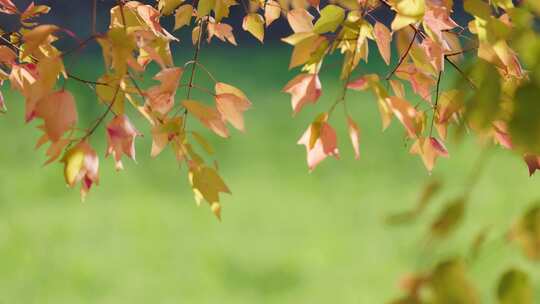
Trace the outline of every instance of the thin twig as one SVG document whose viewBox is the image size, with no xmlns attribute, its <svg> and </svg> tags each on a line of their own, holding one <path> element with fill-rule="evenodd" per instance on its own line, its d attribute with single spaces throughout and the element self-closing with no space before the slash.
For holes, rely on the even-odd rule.
<svg viewBox="0 0 540 304">
<path fill-rule="evenodd" d="M 419 31 L 415 30 L 412 38 L 405 52 L 404 53 L 401 57 L 398 63 L 394 68 L 385 78 L 387 80 L 389 80 L 394 74 L 404 61 L 405 59 L 408 55 L 410 51 L 418 33 L 418 32 Z"/>
<path fill-rule="evenodd" d="M 88 132 L 81 140 L 82 141 L 83 141 L 92 135 L 103 121 L 111 110 L 115 103 L 117 95 L 120 90 L 120 83 L 116 88 L 115 92 L 111 101 L 107 108 L 102 115 L 98 118 L 96 122 L 93 126 Z"/>
<path fill-rule="evenodd" d="M 447 58 L 445 55 L 445 60 L 455 69 L 461 74 L 463 78 L 467 80 L 472 89 L 477 89 L 477 87 L 474 83 L 463 70 L 453 62 Z"/>
<path fill-rule="evenodd" d="M 442 72 L 441 70 L 438 74 L 437 82 L 436 85 L 435 100 L 433 108 L 433 114 L 430 127 L 429 136 L 432 137 L 432 133 L 434 124 L 435 116 L 436 116 L 439 98 L 440 83 L 442 76 Z"/>
</svg>

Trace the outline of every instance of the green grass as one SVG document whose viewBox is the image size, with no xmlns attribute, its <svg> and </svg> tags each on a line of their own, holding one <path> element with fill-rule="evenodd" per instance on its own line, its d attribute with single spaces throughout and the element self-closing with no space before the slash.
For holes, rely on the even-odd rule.
<svg viewBox="0 0 540 304">
<path fill-rule="evenodd" d="M 8 93 L 9 114 L 0 118 L 1 149 L 0 154 L 0 303 L 383 303 L 401 294 L 396 284 L 402 274 L 429 267 L 440 258 L 465 253 L 476 233 L 489 224 L 493 228 L 478 259 L 469 266 L 469 277 L 475 281 L 485 303 L 493 303 L 497 279 L 509 266 L 516 266 L 528 270 L 536 286 L 540 285 L 538 265 L 527 262 L 516 247 L 506 244 L 503 237 L 510 224 L 534 200 L 540 198 L 537 178 L 529 178 L 521 158 L 499 149 L 492 155 L 472 196 L 463 225 L 446 241 L 426 246 L 425 239 L 430 221 L 447 200 L 460 193 L 473 164 L 480 153 L 472 138 L 462 144 L 448 143 L 451 158 L 440 160 L 433 174 L 444 181 L 444 190 L 416 223 L 402 227 L 389 227 L 384 224 L 385 215 L 412 207 L 421 188 L 429 178 L 419 158 L 408 154 L 401 127 L 395 122 L 382 134 L 376 106 L 371 96 L 355 93 L 349 94 L 349 106 L 362 129 L 361 160 L 353 161 L 341 111 L 337 111 L 332 123 L 340 133 L 341 160 L 326 159 L 311 175 L 307 171 L 304 148 L 295 143 L 315 114 L 328 108 L 338 92 L 335 70 L 323 77 L 324 94 L 319 104 L 292 119 L 288 96 L 278 91 L 295 73 L 286 71 L 288 50 L 282 48 L 264 52 L 253 49 L 202 53 L 203 60 L 219 79 L 244 89 L 255 105 L 247 116 L 247 134 L 234 133 L 231 140 L 212 139 L 222 173 L 234 194 L 223 198 L 223 222 L 218 223 L 207 206 L 196 207 L 184 171 L 178 169 L 171 151 L 167 150 L 157 159 L 149 159 L 150 135 L 137 142 L 138 164 L 125 160 L 125 171 L 115 173 L 112 159 L 101 159 L 101 184 L 92 190 L 86 202 L 80 203 L 78 191 L 65 188 L 60 163 L 42 167 L 44 150 L 34 151 L 33 146 L 39 134 L 33 126 L 23 126 L 23 100 Z M 75 91 L 83 117 L 81 126 L 88 125 L 104 108 L 95 106 L 95 99 L 86 88 L 71 82 L 67 84 Z M 78 61 L 70 65 L 82 75 L 90 77 L 100 74 L 99 68 Z M 101 129 L 92 141 L 102 156 L 105 148 Z M 189 52 L 182 52 L 178 65 L 190 56 Z M 146 132 L 147 128 L 140 120 L 136 125 Z M 536 298 L 540 300 L 540 289 L 536 287 Z M 383 67 L 371 64 L 371 70 Z"/>
</svg>

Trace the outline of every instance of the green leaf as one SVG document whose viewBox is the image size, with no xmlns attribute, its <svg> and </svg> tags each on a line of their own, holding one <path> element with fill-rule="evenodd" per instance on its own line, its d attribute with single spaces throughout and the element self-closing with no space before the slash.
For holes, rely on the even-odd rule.
<svg viewBox="0 0 540 304">
<path fill-rule="evenodd" d="M 477 87 L 474 91 L 473 95 L 469 98 L 465 104 L 465 116 L 473 128 L 482 130 L 491 127 L 491 123 L 498 117 L 500 110 L 501 96 L 501 85 L 499 73 L 493 64 L 480 60 L 479 63 L 476 64 L 469 75 Z"/>
<path fill-rule="evenodd" d="M 330 32 L 334 32 L 339 26 L 343 21 L 345 17 L 345 13 L 342 7 L 330 4 L 326 6 L 321 10 L 320 14 L 320 18 L 315 23 L 313 31 L 320 34 Z"/>
<path fill-rule="evenodd" d="M 461 197 L 449 202 L 440 213 L 432 224 L 431 227 L 431 232 L 434 236 L 439 237 L 445 237 L 452 232 L 459 225 L 463 218 L 465 210 L 465 198 Z"/>
<path fill-rule="evenodd" d="M 529 153 L 540 154 L 540 105 L 538 97 L 539 97 L 540 88 L 531 82 L 517 90 L 515 97 L 514 108 L 514 112 L 511 120 L 509 124 L 509 131 L 514 145 L 524 151 Z"/>
<path fill-rule="evenodd" d="M 515 269 L 511 269 L 504 273 L 499 282 L 497 292 L 497 296 L 500 304 L 533 304 L 533 289 L 529 278 L 527 274 L 519 270 Z"/>
<path fill-rule="evenodd" d="M 465 264 L 459 259 L 451 259 L 438 264 L 431 275 L 430 287 L 433 292 L 433 301 L 428 303 L 447 304 L 455 304 L 459 303 L 476 304 L 480 302 L 476 291 L 467 278 Z"/>
</svg>

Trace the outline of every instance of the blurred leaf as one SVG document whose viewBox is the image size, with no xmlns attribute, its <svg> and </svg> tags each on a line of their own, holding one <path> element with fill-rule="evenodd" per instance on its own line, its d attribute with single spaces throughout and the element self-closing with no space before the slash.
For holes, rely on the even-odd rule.
<svg viewBox="0 0 540 304">
<path fill-rule="evenodd" d="M 469 76 L 476 85 L 473 95 L 469 98 L 465 104 L 465 117 L 474 128 L 480 129 L 484 129 L 490 126 L 492 121 L 497 117 L 500 109 L 500 99 L 501 87 L 499 74 L 494 65 L 491 64 L 480 59 L 477 64 L 475 64 L 470 73 Z"/>
<path fill-rule="evenodd" d="M 485 227 L 477 233 L 471 245 L 470 252 L 471 257 L 473 258 L 477 257 L 480 252 L 482 246 L 485 242 L 487 238 L 487 236 L 490 230 L 490 227 Z"/>
<path fill-rule="evenodd" d="M 527 274 L 519 270 L 511 269 L 504 273 L 499 282 L 497 292 L 497 296 L 500 304 L 533 304 L 533 291 L 530 280 Z"/>
<path fill-rule="evenodd" d="M 480 303 L 477 293 L 466 277 L 466 271 L 465 264 L 459 259 L 452 259 L 438 264 L 432 273 L 430 279 L 430 288 L 432 292 L 432 301 L 429 303 L 440 304 L 451 304 L 464 303 L 471 304 Z"/>
<path fill-rule="evenodd" d="M 442 183 L 438 180 L 434 179 L 427 183 L 423 188 L 418 201 L 414 209 L 397 213 L 389 216 L 387 219 L 387 223 L 392 225 L 396 225 L 408 223 L 415 220 L 422 212 L 427 206 L 431 200 L 439 191 L 442 185 Z"/>
<path fill-rule="evenodd" d="M 514 104 L 515 106 L 513 116 L 509 124 L 509 130 L 513 144 L 527 152 L 535 154 L 540 154 L 540 107 L 538 104 L 538 96 L 540 89 L 536 84 L 531 82 L 517 90 Z"/>
<path fill-rule="evenodd" d="M 434 236 L 439 237 L 445 237 L 452 232 L 458 225 L 462 220 L 464 215 L 466 199 L 464 197 L 460 197 L 448 203 L 434 221 L 431 226 L 431 232 Z"/>
<path fill-rule="evenodd" d="M 511 231 L 511 239 L 517 242 L 525 253 L 525 255 L 534 260 L 540 260 L 540 202 L 536 202 L 523 216 L 523 217 L 518 220 Z"/>
</svg>

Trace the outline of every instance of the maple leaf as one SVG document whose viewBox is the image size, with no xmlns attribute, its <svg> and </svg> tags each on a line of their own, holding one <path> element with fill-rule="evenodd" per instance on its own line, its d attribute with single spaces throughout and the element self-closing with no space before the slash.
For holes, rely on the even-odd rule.
<svg viewBox="0 0 540 304">
<path fill-rule="evenodd" d="M 211 39 L 214 35 L 215 36 L 219 39 L 224 42 L 227 41 L 236 46 L 237 44 L 234 35 L 232 31 L 233 30 L 231 26 L 227 24 L 223 23 L 209 23 L 207 28 L 208 32 L 208 36 L 207 40 L 209 43 Z"/>
<path fill-rule="evenodd" d="M 264 15 L 265 23 L 266 27 L 270 26 L 274 21 L 280 17 L 281 13 L 281 8 L 280 4 L 276 1 L 272 0 L 270 0 L 265 3 L 264 11 Z"/>
<path fill-rule="evenodd" d="M 18 10 L 11 0 L 0 0 L 0 11 L 1 13 L 10 14 L 17 14 L 18 12 Z"/>
<path fill-rule="evenodd" d="M 219 111 L 213 107 L 207 106 L 196 101 L 192 100 L 185 100 L 181 103 L 188 111 L 188 112 L 192 114 L 204 125 L 218 135 L 225 138 L 229 136 L 227 128 Z"/>
<path fill-rule="evenodd" d="M 56 141 L 60 139 L 64 133 L 74 127 L 78 120 L 78 117 L 74 99 L 72 94 L 67 91 L 58 91 L 45 97 L 38 102 L 36 108 L 36 116 L 44 120 L 44 130 L 51 141 Z"/>
<path fill-rule="evenodd" d="M 137 8 L 137 12 L 140 17 L 149 28 L 153 31 L 156 36 L 160 36 L 165 38 L 171 40 L 177 41 L 178 39 L 165 30 L 159 23 L 160 14 L 158 10 L 149 5 L 139 5 Z"/>
<path fill-rule="evenodd" d="M 217 110 L 221 113 L 222 117 L 231 123 L 236 128 L 241 131 L 245 131 L 244 124 L 243 112 L 247 111 L 251 107 L 251 103 L 245 95 L 245 94 L 238 89 L 225 83 L 218 82 L 215 86 L 216 96 L 215 98 Z"/>
<path fill-rule="evenodd" d="M 307 10 L 301 8 L 297 8 L 292 10 L 287 13 L 287 19 L 291 27 L 295 33 L 308 32 L 313 32 L 313 24 L 312 22 L 314 18 Z"/>
<path fill-rule="evenodd" d="M 414 138 L 416 137 L 418 127 L 416 121 L 418 113 L 416 109 L 408 102 L 404 99 L 396 96 L 392 96 L 387 98 L 387 102 L 390 108 L 398 120 L 402 123 L 406 130 L 409 137 Z"/>
<path fill-rule="evenodd" d="M 336 5 L 330 4 L 324 7 L 320 12 L 320 16 L 314 25 L 313 31 L 320 34 L 330 32 L 335 32 L 340 25 L 343 21 L 345 17 L 345 13 L 344 9 Z"/>
<path fill-rule="evenodd" d="M 37 24 L 34 22 L 29 22 L 29 19 L 35 18 L 39 16 L 39 15 L 46 14 L 50 11 L 50 7 L 45 5 L 36 5 L 32 1 L 25 10 L 20 16 L 21 24 L 28 27 L 34 26 Z"/>
<path fill-rule="evenodd" d="M 186 25 L 189 25 L 192 17 L 193 17 L 193 12 L 194 8 L 191 4 L 187 4 L 179 7 L 178 8 L 175 12 L 175 19 L 174 30 L 180 29 L 182 27 Z"/>
<path fill-rule="evenodd" d="M 425 38 L 422 42 L 421 46 L 424 50 L 429 59 L 431 64 L 437 72 L 444 71 L 444 50 L 442 46 L 438 43 L 430 38 Z"/>
<path fill-rule="evenodd" d="M 173 13 L 175 9 L 181 5 L 184 1 L 185 0 L 158 0 L 158 10 L 164 15 L 169 15 Z"/>
<path fill-rule="evenodd" d="M 439 42 L 443 40 L 443 32 L 451 30 L 458 26 L 455 21 L 451 19 L 450 14 L 450 9 L 446 7 L 438 5 L 429 5 L 426 10 L 424 15 L 423 20 L 424 27 L 429 34 L 432 34 L 433 38 L 437 38 Z"/>
<path fill-rule="evenodd" d="M 135 161 L 135 138 L 142 135 L 131 123 L 126 115 L 119 115 L 110 121 L 106 128 L 108 146 L 106 156 L 107 156 L 112 154 L 115 160 L 116 169 L 119 170 L 123 169 L 123 165 L 121 161 L 121 156 L 124 154 Z"/>
<path fill-rule="evenodd" d="M 391 25 L 392 30 L 395 31 L 399 30 L 413 23 L 417 22 L 421 20 L 425 12 L 425 0 L 390 0 L 389 2 L 392 7 L 392 9 L 396 11 L 396 15 Z"/>
<path fill-rule="evenodd" d="M 253 13 L 246 15 L 243 20 L 242 28 L 250 33 L 262 43 L 263 43 L 264 39 L 264 20 L 262 16 L 258 14 L 254 13 Z"/>
<path fill-rule="evenodd" d="M 43 165 L 47 165 L 57 160 L 65 148 L 72 141 L 66 138 L 62 138 L 56 141 L 51 141 L 50 145 L 46 151 L 46 155 L 49 157 Z M 37 149 L 44 144 L 51 140 L 45 132 L 40 138 L 36 144 L 35 148 Z M 43 131 L 44 125 L 37 127 Z"/>
<path fill-rule="evenodd" d="M 189 180 L 193 190 L 197 202 L 199 205 L 204 198 L 211 206 L 216 217 L 220 218 L 220 210 L 221 212 L 219 193 L 232 193 L 214 168 L 203 165 L 198 165 L 193 162 L 190 162 L 189 171 Z"/>
<path fill-rule="evenodd" d="M 162 152 L 169 142 L 176 140 L 178 138 L 183 136 L 182 125 L 183 125 L 183 121 L 182 117 L 176 116 L 178 117 L 169 118 L 165 117 L 160 123 L 155 124 L 152 128 L 152 141 L 151 156 L 155 157 Z"/>
<path fill-rule="evenodd" d="M 83 141 L 78 144 L 66 152 L 61 160 L 64 164 L 64 175 L 66 183 L 71 187 L 80 182 L 81 184 L 81 198 L 84 200 L 88 192 L 94 184 L 99 184 L 99 178 L 98 174 L 99 166 L 99 160 L 96 153 L 87 141 Z"/>
<path fill-rule="evenodd" d="M 326 122 L 327 116 L 326 114 L 321 114 L 307 129 L 297 143 L 300 145 L 305 145 L 307 154 L 307 163 L 310 172 L 314 170 L 316 166 L 328 156 L 333 156 L 337 159 L 339 159 L 339 151 L 337 147 L 337 136 L 335 130 Z"/>
<path fill-rule="evenodd" d="M 57 25 L 43 24 L 45 25 L 40 25 L 28 31 L 23 34 L 24 48 L 20 58 L 24 58 L 29 55 L 33 55 L 40 45 L 48 42 L 52 34 L 60 29 Z"/>
<path fill-rule="evenodd" d="M 376 39 L 376 43 L 380 52 L 381 56 L 387 65 L 390 64 L 391 54 L 391 49 L 390 47 L 392 35 L 388 28 L 380 22 L 376 22 L 374 26 L 374 35 Z"/>
<path fill-rule="evenodd" d="M 161 84 L 149 88 L 146 92 L 146 102 L 152 110 L 156 111 L 162 114 L 167 114 L 171 110 L 174 105 L 174 99 L 179 81 L 183 73 L 183 69 L 179 67 L 167 68 L 162 70 L 157 74 L 155 75 L 153 79 L 161 82 Z"/>
<path fill-rule="evenodd" d="M 311 74 L 303 73 L 298 75 L 286 84 L 287 85 L 283 88 L 283 92 L 291 94 L 291 100 L 293 112 L 293 115 L 297 114 L 302 109 L 305 104 L 311 103 L 315 103 L 319 98 L 321 94 L 321 84 L 319 79 L 318 74 Z"/>
<path fill-rule="evenodd" d="M 410 151 L 411 154 L 416 154 L 420 155 L 423 162 L 428 172 L 432 171 L 436 161 L 438 157 L 448 157 L 448 152 L 446 148 L 442 142 L 437 139 L 433 137 L 425 138 L 419 137 L 415 142 L 411 148 Z"/>
</svg>

